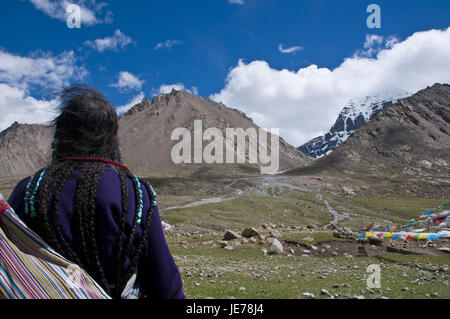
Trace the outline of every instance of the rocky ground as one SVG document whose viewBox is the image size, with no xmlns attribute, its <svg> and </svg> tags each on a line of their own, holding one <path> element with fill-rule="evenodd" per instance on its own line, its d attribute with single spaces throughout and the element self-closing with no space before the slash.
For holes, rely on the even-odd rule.
<svg viewBox="0 0 450 319">
<path fill-rule="evenodd" d="M 166 231 L 168 241 L 184 280 L 185 292 L 192 298 L 387 298 L 450 298 L 448 286 L 450 260 L 446 252 L 437 250 L 441 247 L 448 247 L 448 240 L 440 240 L 424 247 L 412 254 L 410 247 L 403 248 L 403 243 L 393 243 L 397 248 L 395 252 L 387 252 L 393 244 L 386 242 L 379 246 L 359 243 L 353 239 L 336 238 L 330 229 L 318 229 L 314 226 L 302 228 L 266 224 L 258 228 L 247 228 L 241 232 L 228 230 L 223 233 L 195 231 L 191 233 L 183 231 L 183 227 L 176 227 Z M 381 284 L 379 289 L 367 287 L 368 265 L 379 265 L 381 272 Z M 412 241 L 409 246 L 416 246 Z"/>
<path fill-rule="evenodd" d="M 369 196 L 360 189 L 364 184 L 350 184 L 344 189 L 335 186 L 335 177 L 311 177 L 297 179 L 281 177 L 274 179 L 247 178 L 230 183 L 225 194 L 212 188 L 214 201 L 205 201 L 209 196 L 198 196 L 190 200 L 187 195 L 172 196 L 163 192 L 160 197 L 161 217 L 172 225 L 171 229 L 166 229 L 166 238 L 182 274 L 186 293 L 192 298 L 408 298 L 450 298 L 448 286 L 450 257 L 448 253 L 449 241 L 445 239 L 428 242 L 384 241 L 380 243 L 362 243 L 355 240 L 359 229 L 374 221 L 386 226 L 403 225 L 411 218 L 418 217 L 426 210 L 440 205 L 446 200 L 429 198 L 407 197 L 398 193 Z M 381 288 L 369 288 L 367 282 L 369 265 L 378 265 L 381 270 Z"/>
</svg>

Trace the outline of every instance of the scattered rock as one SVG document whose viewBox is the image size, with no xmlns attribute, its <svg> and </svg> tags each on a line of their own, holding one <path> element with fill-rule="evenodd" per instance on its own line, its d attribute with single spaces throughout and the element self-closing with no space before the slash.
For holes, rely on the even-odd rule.
<svg viewBox="0 0 450 319">
<path fill-rule="evenodd" d="M 352 196 L 356 196 L 356 195 L 353 189 L 349 187 L 343 187 L 343 192 L 344 190 L 345 195 Z"/>
<path fill-rule="evenodd" d="M 236 232 L 229 230 L 227 230 L 224 235 L 224 240 L 231 240 L 238 239 L 239 237 L 239 236 Z"/>
<path fill-rule="evenodd" d="M 450 248 L 446 247 L 442 247 L 437 249 L 440 251 L 444 251 L 442 252 L 450 253 Z"/>
<path fill-rule="evenodd" d="M 272 242 L 271 246 L 269 248 L 269 254 L 282 254 L 283 252 L 283 247 L 281 243 L 278 239 L 274 239 Z"/>
<path fill-rule="evenodd" d="M 277 230 L 274 229 L 269 232 L 269 236 L 277 238 L 281 237 L 281 233 Z"/>
<path fill-rule="evenodd" d="M 252 228 L 247 228 L 242 231 L 241 235 L 244 237 L 248 238 L 260 235 L 260 234 L 255 228 L 251 227 Z"/>
<path fill-rule="evenodd" d="M 419 165 L 423 167 L 429 168 L 432 167 L 432 163 L 426 160 L 423 160 L 419 162 Z"/>
<path fill-rule="evenodd" d="M 313 294 L 308 292 L 304 292 L 303 295 L 304 296 L 307 298 L 311 299 L 315 299 L 317 297 Z"/>
<path fill-rule="evenodd" d="M 162 221 L 161 222 L 161 223 L 163 227 L 164 230 L 168 230 L 172 229 L 173 226 L 166 222 Z"/>
<path fill-rule="evenodd" d="M 342 227 L 336 226 L 336 228 L 333 232 L 333 236 L 337 238 L 341 238 L 352 239 L 354 238 L 354 232 L 349 229 Z"/>
<path fill-rule="evenodd" d="M 222 241 L 224 240 L 218 242 L 218 243 L 221 247 L 222 248 L 223 248 L 228 245 L 228 242 L 226 241 Z"/>
<path fill-rule="evenodd" d="M 323 295 L 331 296 L 330 295 L 330 293 L 325 289 L 321 289 L 321 290 L 320 294 Z"/>
</svg>

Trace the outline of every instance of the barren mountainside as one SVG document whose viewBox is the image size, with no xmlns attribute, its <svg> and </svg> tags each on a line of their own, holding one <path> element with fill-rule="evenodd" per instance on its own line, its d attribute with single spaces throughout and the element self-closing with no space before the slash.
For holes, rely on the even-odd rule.
<svg viewBox="0 0 450 319">
<path fill-rule="evenodd" d="M 259 129 L 244 113 L 227 107 L 221 103 L 214 102 L 209 99 L 195 96 L 186 92 L 177 91 L 173 90 L 170 94 L 156 96 L 151 100 L 145 99 L 120 117 L 119 124 L 119 135 L 122 148 L 122 155 L 125 162 L 139 174 L 145 175 L 151 172 L 156 175 L 160 173 L 188 175 L 193 174 L 208 174 L 215 175 L 239 173 L 248 171 L 259 172 L 258 165 L 224 164 L 191 164 L 174 164 L 170 156 L 172 148 L 179 140 L 171 140 L 172 131 L 176 128 L 188 128 L 193 138 L 194 120 L 202 120 L 202 129 L 203 133 L 207 128 L 218 128 L 225 138 L 225 128 L 241 128 L 245 130 L 249 128 Z M 311 162 L 310 158 L 284 141 L 280 137 L 280 170 L 287 169 L 298 166 L 303 166 Z M 210 142 L 205 140 L 203 147 Z M 248 156 L 248 145 L 246 145 L 246 153 Z M 270 147 L 270 139 L 267 140 Z"/>
<path fill-rule="evenodd" d="M 16 122 L 8 128 L 0 133 L 0 177 L 3 183 L 8 179 L 16 179 L 28 176 L 40 168 L 46 165 L 49 161 L 51 153 L 50 145 L 53 138 L 53 128 L 49 126 L 36 124 L 19 124 Z"/>
<path fill-rule="evenodd" d="M 359 172 L 369 174 L 409 175 L 422 176 L 431 175 L 448 180 L 450 160 L 450 84 L 435 84 L 407 98 L 399 100 L 396 104 L 389 106 L 380 112 L 377 116 L 351 135 L 345 142 L 329 155 L 318 160 L 310 167 L 318 170 L 336 169 L 347 172 Z"/>
<path fill-rule="evenodd" d="M 174 164 L 171 159 L 172 146 L 179 141 L 172 141 L 171 136 L 173 129 L 181 127 L 188 128 L 192 133 L 194 120 L 202 120 L 203 130 L 210 127 L 217 127 L 224 133 L 225 128 L 259 128 L 244 113 L 203 97 L 199 97 L 183 92 L 173 90 L 170 94 L 156 96 L 151 100 L 146 98 L 119 118 L 119 141 L 124 162 L 127 166 L 141 176 L 154 176 L 204 174 L 210 175 L 259 174 L 258 165 L 236 164 Z M 50 156 L 50 147 L 53 137 L 53 127 L 35 124 L 31 125 L 15 123 L 0 134 L 0 177 L 4 181 L 9 179 L 16 180 L 30 175 L 48 163 Z M 311 162 L 310 158 L 284 141 L 280 137 L 280 170 L 307 165 Z M 202 142 L 204 146 L 209 142 Z"/>
</svg>

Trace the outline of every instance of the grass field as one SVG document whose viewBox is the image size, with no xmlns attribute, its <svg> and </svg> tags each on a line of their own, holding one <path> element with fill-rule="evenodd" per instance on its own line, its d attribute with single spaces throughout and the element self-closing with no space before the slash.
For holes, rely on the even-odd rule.
<svg viewBox="0 0 450 319">
<path fill-rule="evenodd" d="M 206 238 L 187 239 L 188 247 L 170 239 L 170 245 L 182 275 L 186 294 L 191 298 L 303 298 L 303 292 L 313 293 L 316 297 L 327 298 L 328 296 L 320 294 L 321 289 L 326 289 L 331 295 L 338 294 L 340 298 L 351 298 L 362 295 L 366 298 L 430 298 L 434 297 L 450 298 L 450 289 L 448 289 L 448 268 L 450 260 L 448 257 L 424 256 L 408 256 L 389 254 L 373 257 L 361 257 L 351 258 L 341 257 L 327 258 L 271 255 L 265 256 L 260 250 L 262 246 L 257 243 L 249 243 L 238 246 L 233 250 L 229 251 L 203 243 L 211 241 L 211 237 Z M 379 264 L 381 268 L 381 289 L 367 289 L 366 281 L 368 276 L 366 269 L 370 264 Z M 402 291 L 407 286 L 409 291 Z M 337 289 L 332 287 L 338 283 Z"/>
<path fill-rule="evenodd" d="M 404 255 L 389 253 L 371 257 L 302 257 L 285 251 L 285 255 L 264 255 L 262 251 L 270 245 L 262 241 L 241 243 L 237 239 L 233 250 L 221 249 L 219 243 L 222 238 L 224 230 L 229 229 L 239 232 L 248 227 L 260 227 L 263 223 L 284 224 L 280 238 L 286 248 L 286 243 L 295 242 L 306 248 L 335 240 L 330 231 L 297 232 L 289 230 L 289 226 L 304 226 L 312 224 L 320 227 L 330 222 L 332 217 L 323 201 L 317 198 L 313 192 L 295 190 L 285 191 L 277 189 L 267 195 L 246 195 L 218 203 L 213 203 L 195 207 L 174 209 L 162 213 L 162 219 L 176 226 L 182 235 L 167 237 L 170 248 L 175 257 L 184 281 L 185 292 L 191 298 L 304 298 L 303 292 L 313 293 L 317 298 L 353 298 L 358 295 L 367 298 L 450 298 L 448 283 L 450 258 L 446 256 Z M 405 224 L 409 219 L 417 217 L 427 210 L 441 205 L 445 200 L 410 198 L 378 198 L 341 196 L 322 194 L 337 212 L 352 212 L 352 219 L 344 219 L 338 224 L 359 229 L 376 220 L 384 220 L 390 224 Z M 367 267 L 373 263 L 381 266 L 381 289 L 368 289 L 366 282 L 368 276 Z M 186 202 L 187 198 L 176 200 L 174 196 L 164 195 L 163 199 L 173 203 Z M 330 295 L 321 295 L 321 289 L 326 289 Z"/>
</svg>

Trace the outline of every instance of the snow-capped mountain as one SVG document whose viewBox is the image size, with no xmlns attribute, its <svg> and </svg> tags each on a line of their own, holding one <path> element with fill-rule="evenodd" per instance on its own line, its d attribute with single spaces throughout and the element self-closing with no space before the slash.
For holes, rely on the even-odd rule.
<svg viewBox="0 0 450 319">
<path fill-rule="evenodd" d="M 393 104 L 398 100 L 410 96 L 410 93 L 404 93 L 393 96 L 383 96 L 379 94 L 372 96 L 367 96 L 362 98 L 350 100 L 340 113 L 336 121 L 329 131 L 325 135 L 317 137 L 297 148 L 306 154 L 314 158 L 319 158 L 329 154 L 337 147 L 341 144 L 356 130 L 373 118 L 383 109 Z"/>
</svg>

